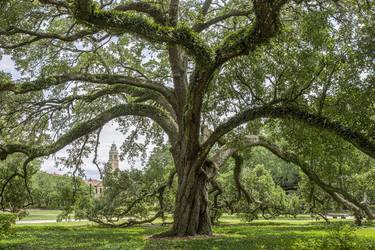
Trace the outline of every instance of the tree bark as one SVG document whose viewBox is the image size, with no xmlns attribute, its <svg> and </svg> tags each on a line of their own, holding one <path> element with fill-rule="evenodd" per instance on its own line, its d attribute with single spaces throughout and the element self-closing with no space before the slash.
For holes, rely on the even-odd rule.
<svg viewBox="0 0 375 250">
<path fill-rule="evenodd" d="M 208 195 L 208 185 L 215 172 L 214 164 L 206 158 L 200 161 L 199 150 L 193 150 L 189 149 L 188 144 L 192 142 L 181 140 L 171 149 L 177 171 L 178 181 L 177 193 L 176 195 L 173 225 L 170 231 L 157 236 L 155 237 L 164 237 L 206 235 L 212 235 L 211 223 L 208 205 L 209 204 Z"/>
<path fill-rule="evenodd" d="M 207 189 L 208 181 L 208 177 L 205 171 L 197 171 L 194 165 L 185 167 L 183 172 L 179 174 L 178 186 L 176 199 L 173 228 L 171 233 L 175 236 L 183 236 L 206 235 L 212 235 L 211 222 L 208 209 L 208 194 Z"/>
</svg>

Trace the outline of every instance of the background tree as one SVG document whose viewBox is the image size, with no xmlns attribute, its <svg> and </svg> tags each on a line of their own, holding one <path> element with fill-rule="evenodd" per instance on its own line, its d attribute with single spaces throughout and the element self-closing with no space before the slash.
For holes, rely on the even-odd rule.
<svg viewBox="0 0 375 250">
<path fill-rule="evenodd" d="M 79 200 L 85 198 L 86 203 L 90 203 L 86 200 L 90 198 L 90 193 L 89 186 L 81 179 L 77 180 L 73 180 L 72 176 L 64 175 L 59 175 L 51 174 L 41 171 L 36 173 L 32 176 L 31 189 L 31 194 L 33 198 L 33 207 L 39 208 L 54 209 L 63 209 L 69 207 L 73 207 Z M 73 182 L 78 182 L 75 189 L 75 183 Z"/>
<path fill-rule="evenodd" d="M 33 204 L 32 187 L 32 177 L 38 170 L 40 166 L 40 162 L 36 160 L 29 164 L 28 168 L 24 168 L 23 162 L 25 158 L 20 154 L 14 154 L 4 161 L 0 162 L 0 181 L 1 185 L 0 202 L 2 211 L 18 212 L 22 209 L 26 208 Z"/>
</svg>

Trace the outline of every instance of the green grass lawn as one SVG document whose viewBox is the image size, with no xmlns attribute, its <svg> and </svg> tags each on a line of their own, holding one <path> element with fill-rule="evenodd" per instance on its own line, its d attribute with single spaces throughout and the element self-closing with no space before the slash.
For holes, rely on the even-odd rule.
<svg viewBox="0 0 375 250">
<path fill-rule="evenodd" d="M 22 219 L 22 221 L 35 220 L 55 220 L 57 219 L 57 215 L 61 213 L 61 210 L 53 210 L 35 209 L 30 209 L 26 211 L 28 211 L 29 215 L 28 215 Z"/>
<path fill-rule="evenodd" d="M 230 216 L 225 216 L 221 224 L 214 227 L 214 237 L 199 237 L 187 239 L 164 239 L 160 240 L 150 239 L 148 237 L 154 234 L 166 231 L 169 227 L 157 225 L 151 225 L 139 227 L 127 228 L 103 228 L 88 222 L 43 224 L 33 225 L 16 225 L 14 228 L 16 234 L 0 241 L 0 249 L 232 249 L 236 250 L 245 249 L 292 249 L 293 244 L 298 240 L 321 239 L 327 236 L 324 223 L 307 219 L 307 218 L 294 220 L 286 218 L 268 221 L 264 220 L 259 220 L 249 223 L 244 223 L 238 219 Z M 359 240 L 369 243 L 369 249 L 375 249 L 375 227 L 368 226 L 357 229 L 356 234 Z"/>
</svg>

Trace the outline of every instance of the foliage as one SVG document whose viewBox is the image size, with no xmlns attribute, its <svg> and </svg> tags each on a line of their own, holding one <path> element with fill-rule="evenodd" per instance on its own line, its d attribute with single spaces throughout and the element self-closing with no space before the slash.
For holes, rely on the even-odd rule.
<svg viewBox="0 0 375 250">
<path fill-rule="evenodd" d="M 291 193 L 287 194 L 275 181 L 279 175 L 273 176 L 270 170 L 266 169 L 264 165 L 258 164 L 251 168 L 249 163 L 243 165 L 245 168 L 241 175 L 240 183 L 243 189 L 239 195 L 236 187 L 235 180 L 233 180 L 232 176 L 225 172 L 221 172 L 218 180 L 223 187 L 222 194 L 217 197 L 219 205 L 215 211 L 217 217 L 220 217 L 223 212 L 227 212 L 239 214 L 245 221 L 251 221 L 257 219 L 260 215 L 264 218 L 269 219 L 282 215 L 290 215 L 295 216 L 301 212 L 302 204 L 301 198 L 298 193 Z"/>
<path fill-rule="evenodd" d="M 15 224 L 17 217 L 17 215 L 13 213 L 2 213 L 4 212 L 0 213 L 0 239 L 6 236 L 7 235 L 11 234 L 11 228 L 13 224 Z"/>
<path fill-rule="evenodd" d="M 130 168 L 132 169 L 120 171 L 107 172 L 103 180 L 105 187 L 103 194 L 93 201 L 91 207 L 87 207 L 87 212 L 90 219 L 100 223 L 115 223 L 120 224 L 122 219 L 129 219 L 134 221 L 135 220 L 144 220 L 161 212 L 160 216 L 164 217 L 164 213 L 173 213 L 173 198 L 175 190 L 171 187 L 172 183 L 168 183 L 170 178 L 171 166 L 169 166 L 171 160 L 165 149 L 161 148 L 155 148 L 153 153 L 146 167 L 141 170 Z"/>
<path fill-rule="evenodd" d="M 354 202 L 365 204 L 367 206 L 375 201 L 373 196 L 375 188 L 372 175 L 375 163 L 372 159 L 362 155 L 351 147 L 340 146 L 340 141 L 331 140 L 328 142 L 323 139 L 316 139 L 317 131 L 312 130 L 309 137 L 302 139 L 307 142 L 294 151 L 300 151 L 300 156 L 304 158 L 310 165 L 310 169 L 315 175 L 324 185 L 318 185 L 314 179 L 301 173 L 301 179 L 299 183 L 300 192 L 305 202 L 305 208 L 307 212 L 318 214 L 324 214 L 331 211 L 352 210 L 348 205 L 336 199 L 327 191 L 327 187 L 336 189 L 337 193 L 343 194 L 344 199 Z M 297 124 L 294 129 L 299 129 Z M 296 137 L 292 140 L 299 140 Z M 319 154 L 319 159 L 316 158 Z"/>
<path fill-rule="evenodd" d="M 33 182 L 32 187 L 32 193 L 34 200 L 34 207 L 40 208 L 57 209 L 64 209 L 62 208 L 73 206 L 75 202 L 79 201 L 81 199 L 86 199 L 83 197 L 89 197 L 89 189 L 82 179 L 77 178 L 76 183 L 77 181 L 76 190 L 75 189 L 74 181 L 71 176 L 63 175 L 50 174 L 45 172 L 40 171 L 32 177 Z"/>
<path fill-rule="evenodd" d="M 0 161 L 0 180 L 2 193 L 0 194 L 1 204 L 2 210 L 8 210 L 13 212 L 17 212 L 23 208 L 29 206 L 32 202 L 32 196 L 31 192 L 32 178 L 33 174 L 39 169 L 40 163 L 39 161 L 35 161 L 31 163 L 29 167 L 26 170 L 23 166 L 25 159 L 22 155 L 16 154 L 9 158 L 5 161 Z"/>
<path fill-rule="evenodd" d="M 296 205 L 298 209 L 298 204 L 288 203 L 288 197 L 284 190 L 274 182 L 271 173 L 265 169 L 263 165 L 257 165 L 252 169 L 246 169 L 243 174 L 243 184 L 245 189 L 249 192 L 251 199 L 251 203 L 247 204 L 245 200 L 244 200 L 236 205 L 237 211 L 243 215 L 246 220 L 250 221 L 258 218 L 258 214 L 261 214 L 265 217 L 269 216 L 273 217 L 280 214 L 285 213 L 290 210 L 296 209 L 288 206 Z M 293 196 L 294 201 L 298 196 Z"/>
<path fill-rule="evenodd" d="M 293 164 L 283 161 L 282 161 L 276 156 L 271 153 L 267 150 L 263 148 L 257 148 L 259 147 L 246 151 L 242 154 L 246 163 L 243 167 L 246 168 L 254 166 L 259 164 L 263 165 L 265 169 L 271 173 L 273 181 L 277 184 L 286 189 L 289 188 L 295 188 L 296 185 L 298 185 L 300 174 L 298 167 Z"/>
</svg>

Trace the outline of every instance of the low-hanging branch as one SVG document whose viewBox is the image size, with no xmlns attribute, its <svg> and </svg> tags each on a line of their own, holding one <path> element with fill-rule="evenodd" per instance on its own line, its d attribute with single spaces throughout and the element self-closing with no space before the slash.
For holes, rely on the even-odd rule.
<svg viewBox="0 0 375 250">
<path fill-rule="evenodd" d="M 4 195 L 8 185 L 10 185 L 12 180 L 16 177 L 23 179 L 24 183 L 24 187 L 27 192 L 29 200 L 30 200 L 28 203 L 24 204 L 22 208 L 26 208 L 33 204 L 33 199 L 29 185 L 27 168 L 29 164 L 32 160 L 33 159 L 29 157 L 24 160 L 22 164 L 22 169 L 23 173 L 21 173 L 17 170 L 12 174 L 7 177 L 1 187 L 0 194 L 0 205 L 2 210 L 6 212 L 6 208 L 4 202 Z"/>
<path fill-rule="evenodd" d="M 270 118 L 291 119 L 295 119 L 317 128 L 328 131 L 340 137 L 351 144 L 364 153 L 373 158 L 375 158 L 375 143 L 369 138 L 368 138 L 363 134 L 347 127 L 338 122 L 332 120 L 324 116 L 308 112 L 296 106 L 281 106 L 277 107 L 269 106 L 263 106 L 261 107 L 248 109 L 230 118 L 225 122 L 223 124 L 219 125 L 202 146 L 203 150 L 209 150 L 220 138 L 233 129 L 246 122 L 260 118 Z"/>
<path fill-rule="evenodd" d="M 210 160 L 214 165 L 217 171 L 231 156 L 234 160 L 235 164 L 233 171 L 233 176 L 236 188 L 238 193 L 237 198 L 240 199 L 243 193 L 244 197 L 248 203 L 255 202 L 253 203 L 261 204 L 261 202 L 252 198 L 245 188 L 241 182 L 241 175 L 243 162 L 243 158 L 239 152 L 241 148 L 231 145 L 226 141 L 220 140 L 219 144 L 222 145 L 215 153 L 210 159 Z M 214 186 L 219 183 L 211 183 L 215 180 L 213 178 L 210 183 Z M 217 190 L 217 186 L 215 189 Z"/>
<path fill-rule="evenodd" d="M 261 203 L 261 202 L 254 200 L 247 191 L 241 182 L 241 177 L 243 161 L 243 157 L 237 152 L 235 152 L 232 156 L 235 162 L 235 165 L 233 171 L 233 175 L 235 184 L 238 194 L 238 199 L 240 199 L 242 194 L 244 195 L 246 200 L 249 204 L 251 202 Z"/>
<path fill-rule="evenodd" d="M 361 210 L 366 214 L 369 219 L 373 220 L 375 217 L 370 209 L 367 205 L 360 202 L 356 198 L 346 191 L 340 188 L 338 188 L 324 182 L 316 173 L 311 170 L 311 167 L 296 155 L 294 153 L 283 150 L 263 137 L 259 136 L 252 136 L 250 140 L 245 140 L 242 146 L 247 147 L 261 146 L 265 148 L 284 161 L 293 163 L 298 166 L 307 177 L 335 199 L 336 201 L 345 205 L 351 209 L 356 213 Z"/>
<path fill-rule="evenodd" d="M 241 193 L 245 195 L 246 201 L 258 204 L 262 207 L 263 206 L 262 202 L 253 199 L 242 185 L 240 180 L 241 174 L 242 159 L 238 152 L 253 147 L 260 146 L 265 148 L 278 157 L 286 162 L 290 162 L 298 166 L 306 176 L 328 194 L 337 202 L 344 205 L 353 211 L 356 216 L 358 216 L 362 210 L 366 214 L 367 218 L 373 220 L 375 217 L 369 207 L 365 204 L 359 201 L 353 196 L 345 190 L 338 188 L 326 183 L 314 172 L 310 170 L 310 166 L 293 153 L 283 150 L 262 136 L 249 136 L 244 139 L 240 145 L 232 146 L 227 142 L 216 152 L 215 156 L 222 155 L 220 162 L 223 163 L 232 156 L 235 160 L 234 177 L 235 182 L 238 193 L 238 198 L 240 198 Z"/>
<path fill-rule="evenodd" d="M 27 145 L 19 143 L 0 145 L 0 159 L 4 160 L 9 155 L 18 152 L 26 154 L 30 158 L 35 158 L 50 155 L 60 150 L 67 145 L 77 139 L 98 129 L 110 121 L 118 117 L 130 115 L 148 117 L 160 125 L 168 135 L 172 142 L 176 141 L 177 126 L 171 117 L 164 111 L 156 107 L 144 104 L 122 104 L 109 109 L 103 112 L 92 119 L 76 125 L 62 136 L 55 142 L 49 145 L 43 145 L 39 146 L 33 145 Z"/>
</svg>

